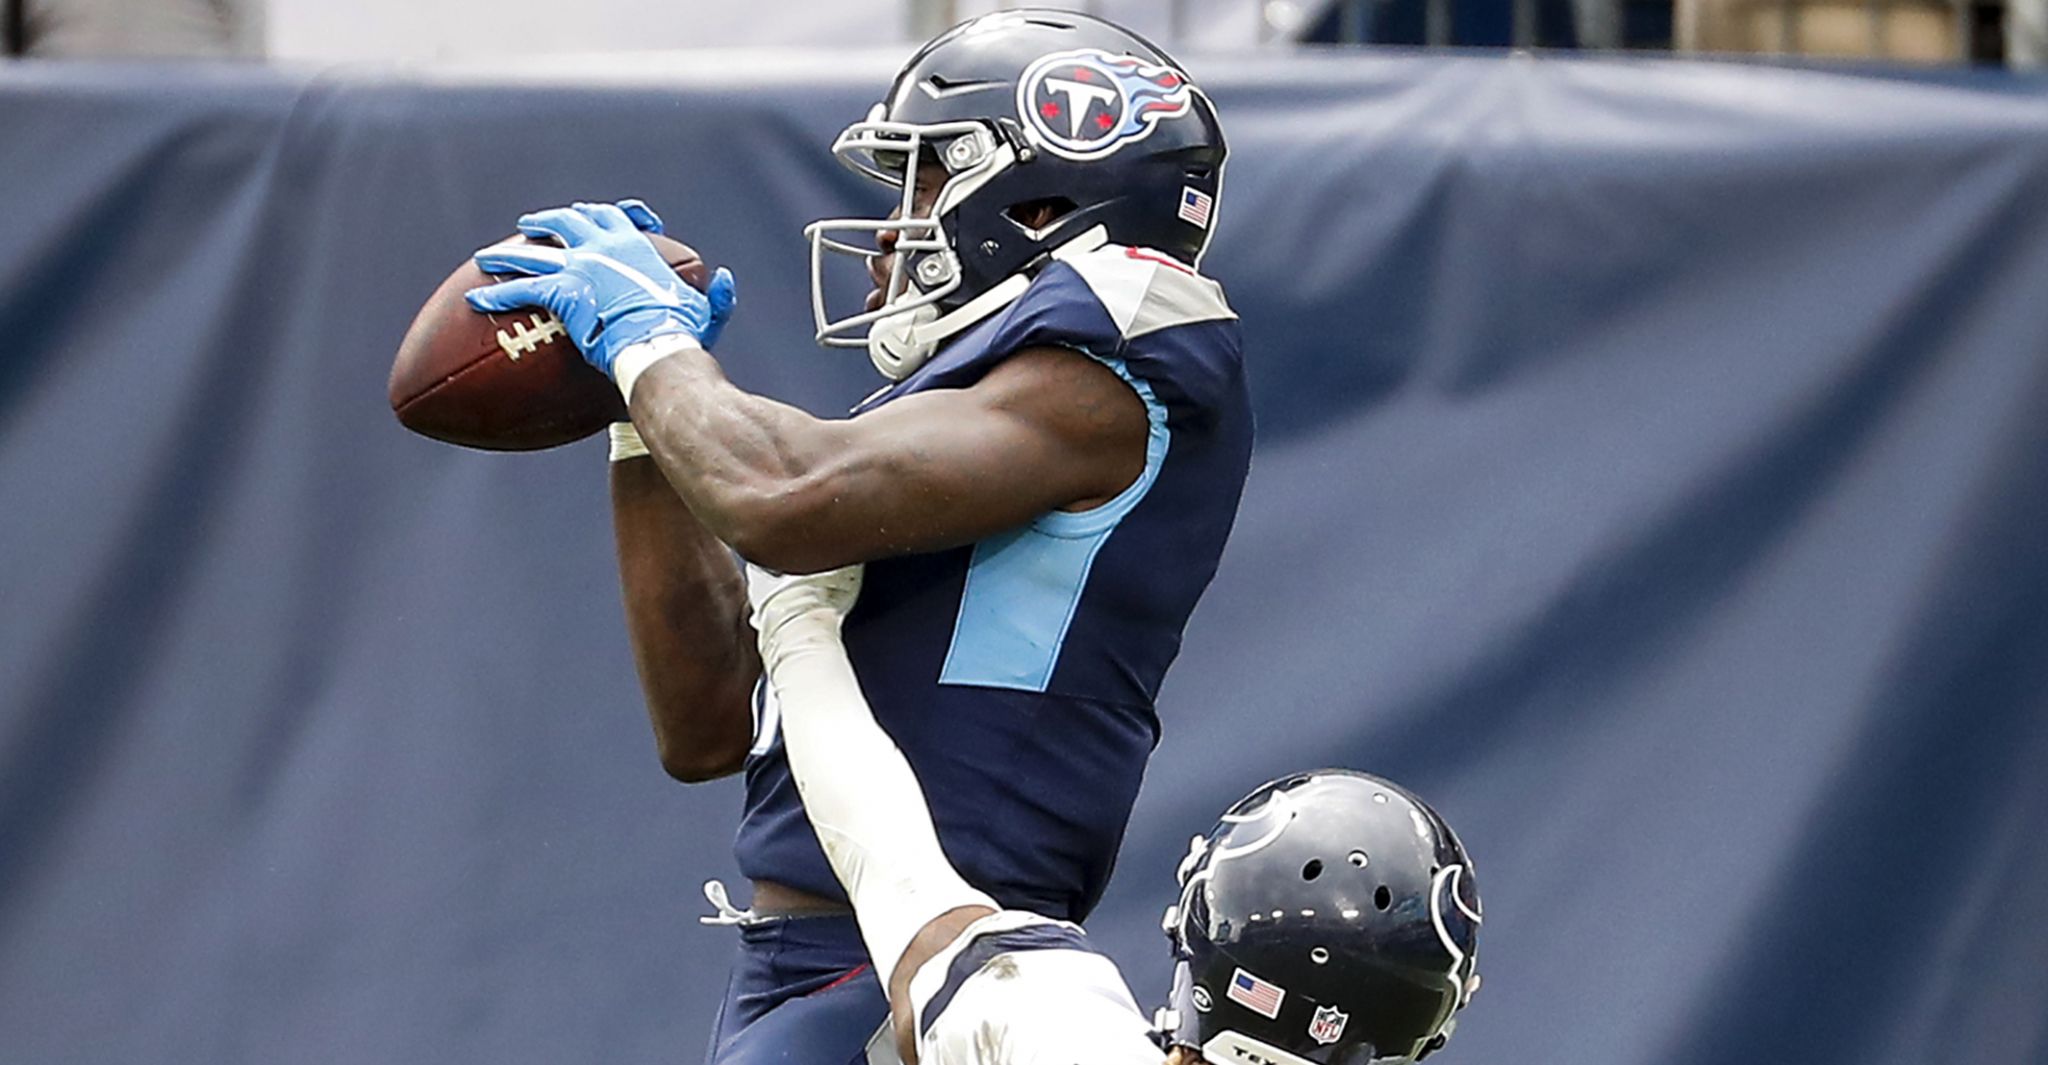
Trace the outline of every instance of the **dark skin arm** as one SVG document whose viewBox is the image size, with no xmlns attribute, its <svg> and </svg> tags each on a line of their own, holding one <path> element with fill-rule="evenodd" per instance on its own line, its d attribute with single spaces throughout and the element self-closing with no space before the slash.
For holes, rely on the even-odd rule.
<svg viewBox="0 0 2048 1065">
<path fill-rule="evenodd" d="M 971 905 L 953 909 L 927 923 L 911 941 L 891 975 L 890 985 L 885 991 L 889 1003 L 899 1058 L 906 1065 L 918 1065 L 917 1032 L 909 984 L 919 968 L 953 941 L 973 922 L 996 911 L 986 906 Z"/>
<path fill-rule="evenodd" d="M 751 693 L 761 669 L 741 575 L 726 546 L 710 535 L 690 513 L 652 460 L 642 457 L 612 463 L 611 474 L 614 525 L 630 640 L 664 770 L 678 780 L 697 783 L 739 770 L 751 742 Z"/>
<path fill-rule="evenodd" d="M 787 572 L 807 573 L 886 556 L 954 547 L 1024 523 L 1045 511 L 1096 506 L 1131 484 L 1142 470 L 1147 424 L 1143 405 L 1128 385 L 1095 361 L 1065 349 L 1039 348 L 1017 352 L 971 388 L 918 393 L 851 420 L 825 420 L 730 385 L 708 354 L 687 350 L 653 365 L 636 385 L 630 409 L 643 438 L 684 503 L 710 533 L 758 564 Z"/>
<path fill-rule="evenodd" d="M 1130 387 L 1102 364 L 1064 348 L 1037 348 L 1013 354 L 972 387 L 914 394 L 852 419 L 828 421 L 732 386 L 708 354 L 688 349 L 649 366 L 633 388 L 630 413 L 654 459 L 615 463 L 614 504 L 628 621 L 663 764 L 678 779 L 703 780 L 739 769 L 751 740 L 750 692 L 760 671 L 739 576 L 721 543 L 765 567 L 798 573 L 971 543 L 1053 510 L 1081 510 L 1103 503 L 1134 482 L 1142 470 L 1148 426 L 1144 406 Z"/>
</svg>

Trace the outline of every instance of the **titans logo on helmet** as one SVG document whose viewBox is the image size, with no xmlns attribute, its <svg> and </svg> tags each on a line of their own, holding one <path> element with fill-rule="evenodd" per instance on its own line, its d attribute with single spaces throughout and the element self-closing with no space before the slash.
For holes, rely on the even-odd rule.
<svg viewBox="0 0 2048 1065">
<path fill-rule="evenodd" d="M 1134 56 L 1119 56 L 1100 49 L 1087 48 L 1053 53 L 1040 57 L 1027 68 L 1018 84 L 1018 110 L 1023 123 L 1046 149 L 1069 159 L 1092 160 L 1112 154 L 1122 146 L 1148 137 L 1160 121 L 1188 113 L 1195 87 L 1171 67 L 1147 63 Z"/>
</svg>

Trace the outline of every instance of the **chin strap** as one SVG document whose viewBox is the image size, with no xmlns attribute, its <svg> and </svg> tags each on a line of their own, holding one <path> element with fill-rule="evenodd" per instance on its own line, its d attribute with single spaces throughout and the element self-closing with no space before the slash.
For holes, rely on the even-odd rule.
<svg viewBox="0 0 2048 1065">
<path fill-rule="evenodd" d="M 943 315 L 928 305 L 881 319 L 869 328 L 868 341 L 869 357 L 879 372 L 892 381 L 901 381 L 921 367 L 941 343 L 1017 299 L 1029 288 L 1032 279 L 1023 271 L 1005 278 L 989 289 Z M 1050 252 L 1052 260 L 1069 260 L 1109 244 L 1106 227 L 1097 225 Z"/>
<path fill-rule="evenodd" d="M 944 316 L 928 305 L 880 320 L 870 328 L 868 342 L 871 361 L 883 375 L 893 381 L 903 380 L 925 363 L 941 341 L 957 333 L 1013 301 L 1029 287 L 1029 280 L 1021 274 L 1014 274 Z"/>
</svg>

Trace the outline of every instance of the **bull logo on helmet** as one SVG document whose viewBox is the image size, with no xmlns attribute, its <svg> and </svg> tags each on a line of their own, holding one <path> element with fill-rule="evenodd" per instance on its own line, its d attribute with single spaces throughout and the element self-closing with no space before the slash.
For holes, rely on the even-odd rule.
<svg viewBox="0 0 2048 1065">
<path fill-rule="evenodd" d="M 1191 82 L 1173 68 L 1091 47 L 1048 54 L 1032 62 L 1018 83 L 1018 112 L 1033 139 L 1055 154 L 1074 160 L 1097 160 L 1150 135 L 1161 121 L 1188 113 L 1195 90 Z"/>
</svg>

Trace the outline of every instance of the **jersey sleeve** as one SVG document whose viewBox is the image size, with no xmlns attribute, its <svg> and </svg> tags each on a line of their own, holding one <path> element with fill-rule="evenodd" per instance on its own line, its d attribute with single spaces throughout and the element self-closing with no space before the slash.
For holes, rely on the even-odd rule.
<svg viewBox="0 0 2048 1065">
<path fill-rule="evenodd" d="M 1241 346 L 1236 313 L 1229 307 L 1219 284 L 1162 253 L 1143 248 L 1108 245 L 1090 252 L 1049 264 L 1005 316 L 988 350 L 1008 353 L 1034 346 L 1060 346 L 1077 350 L 1110 364 L 1125 379 L 1144 383 L 1181 417 L 1200 417 L 1224 405 L 1242 390 Z"/>
<path fill-rule="evenodd" d="M 921 1065 L 1019 1065 L 1086 1060 L 1112 1065 L 1157 1065 L 1161 1056 L 1120 972 L 1109 958 L 1094 949 L 1077 926 L 1015 911 L 1003 911 L 971 924 L 948 949 L 928 960 L 913 979 L 912 994 Z"/>
<path fill-rule="evenodd" d="M 1160 400 L 1177 425 L 1229 416 L 1242 401 L 1244 390 L 1237 319 L 1217 283 L 1162 253 L 1143 248 L 1107 245 L 1047 264 L 1013 303 L 953 341 L 910 377 L 876 392 L 854 408 L 856 415 L 908 394 L 931 389 L 971 387 L 1000 363 L 1031 347 L 1063 347 L 1104 361 L 1136 389 L 1148 404 Z"/>
</svg>

